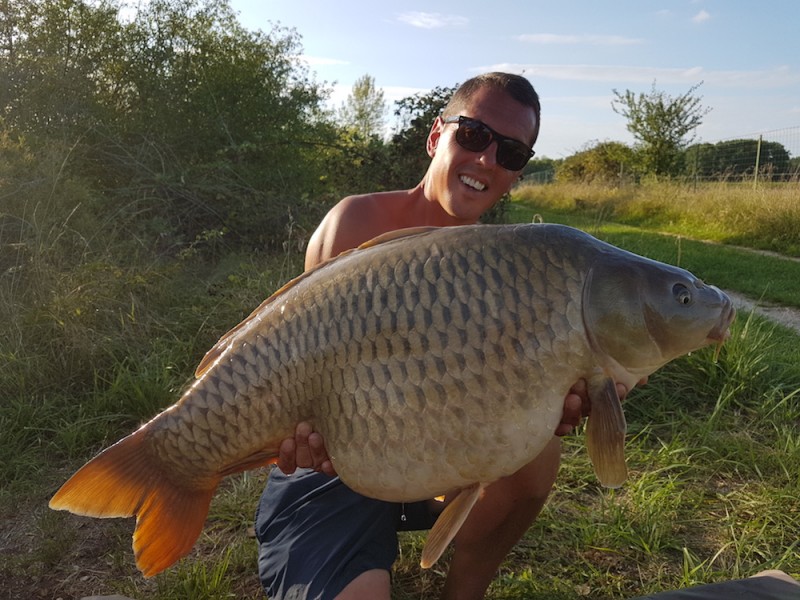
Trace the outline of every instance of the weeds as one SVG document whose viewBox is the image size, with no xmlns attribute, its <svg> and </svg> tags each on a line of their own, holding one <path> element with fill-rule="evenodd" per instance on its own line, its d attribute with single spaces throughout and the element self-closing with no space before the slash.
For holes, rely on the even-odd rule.
<svg viewBox="0 0 800 600">
<path fill-rule="evenodd" d="M 214 230 L 200 236 L 181 254 L 165 255 L 115 231 L 97 232 L 92 198 L 77 179 L 67 179 L 57 159 L 26 181 L 27 199 L 6 182 L 31 172 L 23 149 L 0 167 L 0 194 L 10 199 L 0 220 L 0 478 L 0 514 L 3 518 L 2 578 L 18 597 L 29 597 L 32 588 L 63 597 L 117 592 L 137 598 L 263 598 L 257 579 L 255 542 L 248 533 L 265 474 L 252 472 L 228 480 L 214 500 L 206 529 L 190 557 L 151 581 L 136 573 L 130 549 L 131 522 L 96 521 L 48 511 L 45 502 L 72 468 L 173 401 L 192 378 L 193 369 L 206 349 L 277 287 L 302 269 L 303 232 L 290 217 L 279 255 L 236 253 L 225 245 L 225 231 Z M 513 550 L 490 590 L 489 598 L 621 598 L 779 567 L 800 576 L 800 513 L 800 352 L 795 335 L 752 315 L 741 315 L 715 363 L 712 349 L 696 352 L 665 367 L 627 399 L 629 481 L 617 492 L 598 488 L 580 434 L 565 438 L 562 470 L 551 499 L 525 539 Z M 640 206 L 629 191 L 605 190 L 596 202 L 582 189 L 553 202 L 570 222 L 635 251 L 713 274 L 732 268 L 729 280 L 712 282 L 735 288 L 767 286 L 800 305 L 793 273 L 771 256 L 755 262 L 716 248 L 605 221 L 629 209 L 629 221 L 667 228 L 693 219 L 679 215 L 673 187 L 666 187 Z M 445 567 L 422 571 L 417 567 L 425 533 L 403 533 L 392 593 L 397 600 L 434 597 L 444 584 Z M 508 207 L 512 218 L 530 220 L 531 209 L 516 201 Z M 728 206 L 725 222 L 748 222 Z M 550 208 L 535 208 L 547 217 Z"/>
</svg>

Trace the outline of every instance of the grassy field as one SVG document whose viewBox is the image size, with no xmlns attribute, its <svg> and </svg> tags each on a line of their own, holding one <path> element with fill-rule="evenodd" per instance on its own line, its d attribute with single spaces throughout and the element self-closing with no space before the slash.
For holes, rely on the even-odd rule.
<svg viewBox="0 0 800 600">
<path fill-rule="evenodd" d="M 129 245 L 109 241 L 108 252 L 83 256 L 63 251 L 75 245 L 69 228 L 41 228 L 41 243 L 21 260 L 20 250 L 3 243 L 0 284 L 0 436 L 0 579 L 9 598 L 60 597 L 119 593 L 138 599 L 262 598 L 256 575 L 256 546 L 248 531 L 266 473 L 260 470 L 229 479 L 214 500 L 207 526 L 191 556 L 163 574 L 146 581 L 135 570 L 130 544 L 132 520 L 99 521 L 47 510 L 47 499 L 81 462 L 174 400 L 210 343 L 301 267 L 301 255 L 291 243 L 283 256 L 237 255 L 220 251 L 210 258 L 188 253 L 167 262 L 148 254 L 131 259 Z M 509 557 L 488 595 L 493 599 L 552 598 L 620 598 L 750 574 L 766 568 L 780 568 L 800 577 L 800 341 L 795 333 L 743 313 L 715 363 L 711 351 L 697 352 L 668 366 L 631 394 L 624 408 L 629 422 L 627 453 L 631 476 L 623 488 L 611 492 L 597 486 L 579 432 L 565 438 L 562 472 L 546 510 Z M 510 213 L 515 221 L 530 221 L 536 214 L 548 221 L 572 224 L 630 250 L 687 267 L 716 285 L 800 307 L 800 275 L 794 262 L 719 245 L 698 243 L 692 237 L 792 252 L 800 227 L 795 207 L 763 208 L 769 199 L 758 195 L 750 213 L 730 223 L 751 223 L 761 211 L 779 215 L 793 233 L 782 236 L 764 226 L 713 236 L 724 203 L 717 188 L 710 199 L 684 203 L 693 207 L 707 201 L 705 218 L 663 216 L 679 208 L 658 205 L 638 220 L 622 209 L 638 200 L 609 198 L 615 191 L 543 188 L 519 193 Z M 396 599 L 433 598 L 443 582 L 442 565 L 422 572 L 417 565 L 425 534 L 404 534 L 393 590 Z M 667 187 L 658 193 L 668 200 L 678 192 Z"/>
<path fill-rule="evenodd" d="M 665 181 L 647 181 L 639 185 L 605 187 L 593 184 L 520 185 L 514 197 L 543 209 L 551 209 L 567 214 L 589 217 L 596 223 L 611 221 L 650 230 L 679 235 L 691 238 L 778 252 L 790 256 L 800 256 L 800 231 L 796 226 L 800 219 L 800 182 L 780 184 L 763 184 L 754 189 L 752 184 L 707 183 L 695 186 Z"/>
</svg>

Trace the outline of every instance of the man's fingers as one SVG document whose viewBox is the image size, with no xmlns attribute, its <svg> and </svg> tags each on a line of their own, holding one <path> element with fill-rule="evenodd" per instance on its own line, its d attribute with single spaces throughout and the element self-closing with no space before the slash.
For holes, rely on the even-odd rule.
<svg viewBox="0 0 800 600">
<path fill-rule="evenodd" d="M 323 472 L 331 476 L 335 476 L 336 472 L 327 453 L 322 435 L 314 431 L 310 423 L 306 422 L 301 422 L 297 424 L 294 436 L 283 440 L 279 448 L 279 453 L 277 463 L 278 468 L 286 474 L 291 474 L 298 468 L 308 468 Z"/>
<path fill-rule="evenodd" d="M 337 476 L 337 473 L 332 464 L 331 460 L 324 460 L 321 464 L 318 470 L 331 477 Z"/>
<path fill-rule="evenodd" d="M 277 466 L 283 473 L 288 475 L 294 473 L 297 467 L 297 464 L 295 458 L 296 454 L 295 450 L 296 446 L 294 438 L 285 438 L 282 442 L 279 448 L 279 454 L 277 462 Z"/>
<path fill-rule="evenodd" d="M 308 444 L 309 450 L 313 463 L 314 468 L 322 464 L 321 463 L 328 459 L 322 435 L 316 432 L 312 432 L 308 438 Z"/>
<path fill-rule="evenodd" d="M 312 434 L 312 429 L 310 424 L 306 422 L 302 422 L 297 424 L 294 438 L 296 447 L 295 456 L 295 460 L 297 467 L 304 468 L 313 468 L 316 466 L 311 448 L 309 444 L 309 438 Z"/>
<path fill-rule="evenodd" d="M 563 411 L 561 421 L 555 431 L 555 435 L 560 436 L 567 435 L 579 424 L 583 414 L 583 399 L 578 395 L 574 393 L 569 393 L 565 398 Z"/>
</svg>

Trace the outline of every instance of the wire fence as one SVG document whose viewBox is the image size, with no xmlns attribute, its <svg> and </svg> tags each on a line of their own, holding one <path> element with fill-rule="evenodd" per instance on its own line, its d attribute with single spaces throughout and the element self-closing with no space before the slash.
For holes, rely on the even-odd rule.
<svg viewBox="0 0 800 600">
<path fill-rule="evenodd" d="M 700 181 L 752 181 L 755 185 L 760 181 L 783 182 L 800 180 L 800 126 L 763 132 L 706 143 L 695 144 L 686 150 L 686 174 Z"/>
<path fill-rule="evenodd" d="M 709 142 L 694 143 L 685 151 L 683 172 L 678 176 L 691 183 L 708 182 L 725 182 L 736 183 L 751 182 L 755 185 L 768 182 L 800 182 L 800 126 L 761 132 Z M 529 183 L 549 183 L 554 182 L 557 168 L 548 166 L 543 169 L 525 173 L 525 181 Z M 636 171 L 621 163 L 616 170 L 619 174 L 611 178 L 631 181 L 630 174 Z M 632 181 L 638 180 L 634 175 Z"/>
</svg>

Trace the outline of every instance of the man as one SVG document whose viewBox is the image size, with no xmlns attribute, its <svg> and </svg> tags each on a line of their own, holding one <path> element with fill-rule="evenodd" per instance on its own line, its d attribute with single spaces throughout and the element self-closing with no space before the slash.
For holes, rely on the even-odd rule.
<svg viewBox="0 0 800 600">
<path fill-rule="evenodd" d="M 491 73 L 470 79 L 458 88 L 441 116 L 434 121 L 426 143 L 431 162 L 421 182 L 413 189 L 346 197 L 330 210 L 309 241 L 305 263 L 307 269 L 386 232 L 414 226 L 449 226 L 474 224 L 510 190 L 533 153 L 540 126 L 540 99 L 526 78 L 503 73 Z M 437 516 L 423 504 L 397 505 L 364 498 L 344 486 L 334 475 L 322 438 L 306 424 L 299 425 L 295 438 L 283 441 L 278 467 L 286 474 L 298 467 L 311 467 L 288 476 L 274 470 L 261 501 L 255 524 L 260 544 L 259 568 L 264 586 L 271 600 L 285 598 L 390 599 L 390 570 L 397 553 L 396 528 L 429 528 Z M 543 452 L 523 469 L 488 486 L 457 535 L 443 595 L 446 599 L 482 598 L 503 559 L 541 511 L 556 478 L 560 460 L 560 440 L 555 436 Z M 583 406 L 588 404 L 584 382 L 577 382 L 565 400 L 564 413 L 556 435 L 568 433 L 581 419 Z"/>
<path fill-rule="evenodd" d="M 397 529 L 430 528 L 440 508 L 432 510 L 427 503 L 400 505 L 363 498 L 339 482 L 324 447 L 324 440 L 306 423 L 300 423 L 294 437 L 283 441 L 278 465 L 283 473 L 273 469 L 256 517 L 256 531 L 260 544 L 259 568 L 263 584 L 271 600 L 293 599 L 384 600 L 390 599 L 390 570 L 397 554 Z M 441 116 L 434 121 L 426 145 L 432 161 L 422 181 L 414 189 L 347 197 L 328 213 L 310 240 L 306 256 L 306 269 L 388 231 L 415 226 L 443 226 L 473 224 L 511 188 L 529 159 L 539 131 L 540 106 L 536 93 L 525 78 L 501 73 L 492 73 L 471 79 L 459 87 Z M 455 548 L 443 594 L 444 599 L 482 598 L 502 560 L 540 512 L 555 481 L 560 459 L 560 440 L 555 436 L 546 449 L 532 462 L 514 474 L 489 485 L 455 538 Z M 764 600 L 800 597 L 799 583 L 781 571 L 768 571 L 751 578 L 656 595 L 653 600 L 707 600 L 738 596 Z M 555 433 L 563 436 L 575 427 L 589 405 L 584 382 L 577 382 L 565 400 L 563 418 Z M 628 392 L 620 385 L 621 398 Z"/>
</svg>

